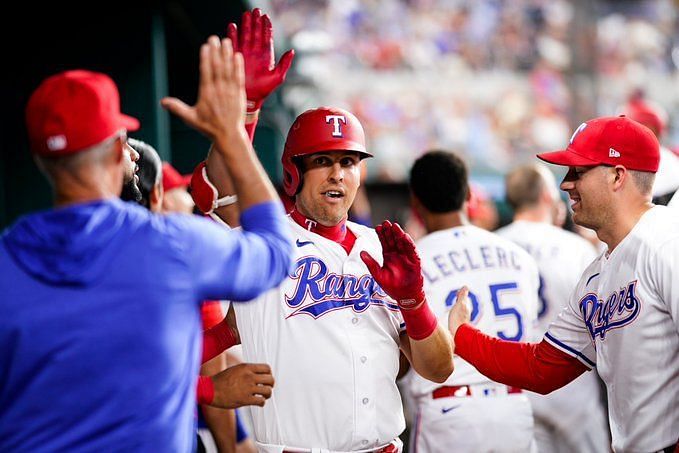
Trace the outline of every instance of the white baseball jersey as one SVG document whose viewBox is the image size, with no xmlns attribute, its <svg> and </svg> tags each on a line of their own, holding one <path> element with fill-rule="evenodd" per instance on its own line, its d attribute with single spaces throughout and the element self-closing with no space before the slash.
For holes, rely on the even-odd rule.
<svg viewBox="0 0 679 453">
<path fill-rule="evenodd" d="M 249 303 L 234 304 L 245 362 L 269 363 L 276 381 L 272 396 L 262 408 L 249 406 L 253 421 L 254 436 L 261 451 L 282 451 L 283 447 L 340 451 L 364 450 L 387 444 L 399 435 L 405 427 L 401 398 L 395 382 L 399 367 L 399 337 L 405 326 L 397 304 L 377 285 L 360 257 L 360 252 L 365 250 L 382 263 L 381 246 L 374 230 L 350 222 L 346 224 L 357 238 L 349 256 L 339 244 L 303 228 L 290 219 L 295 245 L 295 269 L 279 286 Z"/>
<path fill-rule="evenodd" d="M 526 221 L 516 221 L 503 228 L 496 230 L 497 234 L 515 243 L 530 254 L 536 261 L 540 275 L 540 284 L 538 314 L 538 320 L 532 336 L 532 340 L 541 340 L 548 327 L 567 303 L 570 295 L 575 287 L 583 270 L 596 258 L 597 252 L 591 244 L 579 236 L 549 224 Z"/>
<path fill-rule="evenodd" d="M 533 341 L 540 341 L 551 323 L 566 305 L 583 271 L 596 257 L 596 252 L 592 244 L 579 236 L 547 223 L 518 220 L 500 229 L 496 233 L 518 244 L 536 260 L 540 274 L 538 322 L 533 337 Z M 605 451 L 611 447 L 605 412 L 601 400 L 600 384 L 595 373 L 585 373 L 570 384 L 547 395 L 529 393 L 535 417 L 536 439 L 541 453 L 553 451 L 576 451 L 580 453 Z M 580 423 L 585 417 L 589 422 Z"/>
<path fill-rule="evenodd" d="M 610 423 L 614 450 L 627 452 L 656 451 L 676 442 L 679 434 L 679 279 L 679 215 L 668 207 L 656 206 L 644 214 L 627 236 L 610 254 L 603 253 L 585 270 L 566 307 L 550 327 L 544 338 L 554 346 L 577 359 L 590 368 L 595 366 L 607 387 Z"/>
<path fill-rule="evenodd" d="M 469 288 L 472 323 L 486 334 L 514 341 L 529 339 L 537 315 L 539 278 L 536 263 L 524 250 L 504 238 L 474 226 L 466 225 L 430 233 L 416 243 L 421 258 L 427 298 L 432 310 L 443 324 L 447 326 L 447 314 L 454 302 L 458 290 L 465 285 Z M 525 394 L 508 394 L 506 386 L 494 383 L 461 358 L 456 356 L 454 371 L 443 386 L 470 386 L 471 396 L 454 396 L 447 398 L 433 398 L 433 391 L 442 385 L 424 379 L 417 375 L 409 376 L 410 391 L 417 405 L 416 425 L 411 436 L 411 449 L 420 452 L 486 451 L 517 452 L 529 452 L 533 441 L 533 419 L 530 404 Z"/>
<path fill-rule="evenodd" d="M 666 147 L 660 145 L 660 160 L 658 169 L 653 186 L 653 196 L 659 196 L 674 192 L 679 188 L 679 157 Z"/>
<path fill-rule="evenodd" d="M 443 324 L 447 326 L 447 314 L 454 302 L 458 289 L 465 285 L 470 289 L 470 295 L 472 324 L 481 331 L 492 336 L 515 341 L 524 341 L 529 338 L 537 316 L 539 276 L 535 261 L 520 247 L 497 235 L 471 225 L 467 225 L 439 231 L 426 235 L 417 242 L 417 249 L 421 258 L 427 298 L 432 310 Z M 449 385 L 464 385 L 491 382 L 466 361 L 456 356 L 454 372 L 445 384 Z M 417 377 L 413 381 L 414 396 L 429 393 L 440 385 Z"/>
</svg>

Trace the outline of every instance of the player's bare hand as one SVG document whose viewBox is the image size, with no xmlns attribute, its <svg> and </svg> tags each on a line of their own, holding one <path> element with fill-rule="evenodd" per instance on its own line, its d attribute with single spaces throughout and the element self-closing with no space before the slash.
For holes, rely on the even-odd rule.
<svg viewBox="0 0 679 453">
<path fill-rule="evenodd" d="M 251 12 L 247 10 L 243 13 L 239 30 L 235 23 L 230 23 L 227 28 L 227 35 L 232 41 L 234 50 L 243 53 L 245 68 L 245 88 L 248 102 L 247 111 L 254 111 L 259 109 L 267 96 L 283 83 L 290 67 L 294 56 L 294 50 L 289 50 L 283 54 L 277 65 L 275 61 L 273 31 L 273 27 L 268 15 L 262 13 L 258 7 Z"/>
<path fill-rule="evenodd" d="M 231 367 L 212 377 L 214 388 L 214 398 L 211 406 L 227 409 L 234 409 L 239 407 L 251 405 L 264 406 L 266 399 L 271 397 L 274 381 L 270 366 L 266 364 L 239 364 Z"/>
<path fill-rule="evenodd" d="M 469 301 L 468 295 L 469 289 L 464 285 L 457 293 L 455 302 L 448 314 L 448 328 L 454 340 L 458 328 L 463 324 L 469 323 L 471 319 L 471 315 L 468 307 Z"/>
<path fill-rule="evenodd" d="M 387 294 L 397 301 L 400 307 L 404 309 L 413 308 L 424 301 L 423 282 L 420 259 L 412 239 L 397 223 L 393 224 L 387 220 L 375 228 L 382 247 L 383 255 L 383 263 L 382 267 L 369 253 L 363 251 L 360 256 L 377 282 Z"/>
<path fill-rule="evenodd" d="M 182 119 L 185 123 L 201 132 L 213 141 L 221 150 L 228 149 L 229 141 L 237 137 L 241 137 L 245 134 L 244 123 L 245 108 L 244 69 L 243 56 L 239 53 L 233 51 L 232 44 L 229 39 L 220 40 L 217 36 L 211 36 L 206 43 L 201 46 L 200 53 L 200 80 L 197 100 L 195 106 L 189 106 L 179 99 L 170 97 L 162 99 L 161 105 L 168 110 Z"/>
</svg>

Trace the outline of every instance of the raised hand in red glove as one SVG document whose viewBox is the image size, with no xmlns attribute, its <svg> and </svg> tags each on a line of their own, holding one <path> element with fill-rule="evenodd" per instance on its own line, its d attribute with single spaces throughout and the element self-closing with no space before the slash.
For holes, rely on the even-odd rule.
<svg viewBox="0 0 679 453">
<path fill-rule="evenodd" d="M 234 49 L 242 53 L 245 65 L 245 86 L 247 98 L 247 110 L 249 114 L 259 110 L 267 96 L 283 83 L 294 56 L 294 50 L 290 50 L 283 54 L 277 65 L 275 64 L 273 34 L 273 28 L 269 17 L 261 12 L 260 8 L 256 8 L 251 12 L 246 10 L 242 16 L 240 31 L 235 23 L 230 23 L 227 28 L 227 37 L 232 41 Z"/>
<path fill-rule="evenodd" d="M 404 232 L 397 223 L 392 224 L 388 220 L 376 227 L 376 232 L 381 243 L 383 252 L 383 264 L 381 268 L 376 260 L 365 251 L 361 252 L 361 257 L 375 280 L 389 296 L 396 300 L 402 309 L 414 309 L 424 301 L 423 282 L 420 259 L 415 248 L 415 244 L 408 234 Z"/>
<path fill-rule="evenodd" d="M 421 262 L 413 241 L 397 224 L 386 221 L 375 228 L 383 250 L 383 266 L 379 265 L 376 260 L 365 251 L 361 252 L 361 257 L 375 280 L 389 296 L 396 300 L 400 308 L 405 323 L 408 336 L 415 340 L 423 340 L 431 336 L 436 329 L 438 324 L 437 319 L 426 302 L 423 286 L 423 278 L 421 270 Z"/>
</svg>

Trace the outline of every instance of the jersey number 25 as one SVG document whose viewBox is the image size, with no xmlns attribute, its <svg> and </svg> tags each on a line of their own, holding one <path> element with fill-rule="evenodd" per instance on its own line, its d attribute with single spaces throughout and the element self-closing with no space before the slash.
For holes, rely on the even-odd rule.
<svg viewBox="0 0 679 453">
<path fill-rule="evenodd" d="M 515 307 L 502 307 L 500 304 L 500 299 L 504 291 L 514 291 L 518 289 L 517 282 L 508 282 L 493 285 L 489 285 L 489 290 L 494 313 L 497 318 L 514 317 L 517 326 L 514 334 L 505 330 L 497 331 L 496 336 L 504 340 L 517 341 L 522 340 L 523 334 L 523 326 L 521 313 Z M 479 298 L 476 294 L 470 291 L 469 296 L 472 310 L 471 317 L 471 322 L 475 323 L 478 319 L 480 312 Z M 446 306 L 451 307 L 455 302 L 458 290 L 457 289 L 450 292 L 446 299 Z"/>
</svg>

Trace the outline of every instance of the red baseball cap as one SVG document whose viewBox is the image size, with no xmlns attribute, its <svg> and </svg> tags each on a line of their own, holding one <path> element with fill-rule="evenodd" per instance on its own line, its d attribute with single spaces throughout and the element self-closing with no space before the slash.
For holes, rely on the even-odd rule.
<svg viewBox="0 0 679 453">
<path fill-rule="evenodd" d="M 565 166 L 576 166 L 589 167 L 601 165 L 621 165 L 629 169 L 655 173 L 658 169 L 660 157 L 659 142 L 651 130 L 639 123 L 622 115 L 617 117 L 604 117 L 596 118 L 581 124 L 572 135 L 569 145 L 566 149 L 557 151 L 538 154 L 538 158 L 549 163 Z"/>
<path fill-rule="evenodd" d="M 122 129 L 133 131 L 139 129 L 139 120 L 121 113 L 118 89 L 112 79 L 105 74 L 82 70 L 71 70 L 54 75 L 44 80 L 31 96 L 26 107 L 26 116 L 27 128 L 32 150 L 36 154 L 50 156 L 61 156 L 84 150 L 113 136 Z"/>
<path fill-rule="evenodd" d="M 166 192 L 176 188 L 181 187 L 187 187 L 190 183 L 192 175 L 181 175 L 169 162 L 164 162 L 162 166 L 163 188 Z"/>
</svg>

